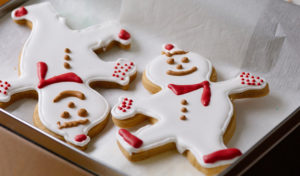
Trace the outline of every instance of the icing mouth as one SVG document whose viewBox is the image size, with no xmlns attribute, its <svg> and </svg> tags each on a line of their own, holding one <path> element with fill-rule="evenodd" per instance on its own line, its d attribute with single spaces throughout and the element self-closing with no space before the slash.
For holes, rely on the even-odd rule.
<svg viewBox="0 0 300 176">
<path fill-rule="evenodd" d="M 177 76 L 182 76 L 190 74 L 196 71 L 197 71 L 197 67 L 195 66 L 189 69 L 190 70 L 178 71 L 168 70 L 167 73 L 168 75 Z"/>
</svg>

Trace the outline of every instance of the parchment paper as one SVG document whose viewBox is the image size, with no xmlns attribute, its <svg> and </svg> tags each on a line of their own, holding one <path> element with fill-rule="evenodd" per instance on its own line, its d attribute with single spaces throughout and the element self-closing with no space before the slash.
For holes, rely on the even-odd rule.
<svg viewBox="0 0 300 176">
<path fill-rule="evenodd" d="M 196 52 L 210 59 L 217 71 L 219 80 L 229 79 L 242 71 L 249 71 L 262 76 L 268 80 L 271 92 L 268 96 L 260 98 L 235 101 L 237 124 L 235 133 L 228 146 L 238 148 L 245 152 L 300 105 L 300 73 L 299 69 L 300 63 L 300 37 L 299 33 L 300 21 L 300 10 L 298 6 L 279 0 L 229 0 L 225 1 L 213 0 L 163 0 L 148 0 L 144 1 L 136 0 L 111 0 L 67 1 L 52 0 L 53 5 L 63 16 L 67 17 L 69 25 L 74 29 L 78 29 L 113 19 L 119 19 L 132 35 L 133 39 L 131 51 L 125 51 L 115 48 L 99 57 L 105 60 L 115 60 L 120 57 L 132 59 L 138 64 L 138 75 L 128 91 L 116 89 L 97 89 L 113 107 L 120 95 L 137 96 L 142 96 L 146 98 L 151 95 L 141 85 L 141 75 L 147 63 L 160 54 L 162 44 L 168 42 L 175 43 L 181 48 Z M 129 175 L 178 175 L 182 176 L 201 175 L 188 161 L 185 157 L 173 151 L 162 154 L 141 162 L 131 163 L 122 155 L 116 144 L 115 136 L 117 129 L 110 120 L 103 132 L 93 139 L 86 153 L 92 158 L 109 165 Z M 29 35 L 30 30 L 13 23 L 9 14 L 0 20 L 0 54 L 1 64 L 0 75 L 8 75 L 17 77 L 18 55 L 25 41 Z M 32 116 L 34 107 L 37 102 L 33 100 L 22 100 L 11 106 L 6 110 L 32 124 Z M 37 0 L 27 2 L 27 4 L 40 2 Z"/>
</svg>

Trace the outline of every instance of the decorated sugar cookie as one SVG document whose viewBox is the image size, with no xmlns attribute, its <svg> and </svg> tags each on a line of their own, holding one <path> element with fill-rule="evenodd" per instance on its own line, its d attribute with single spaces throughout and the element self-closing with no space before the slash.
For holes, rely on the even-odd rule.
<svg viewBox="0 0 300 176">
<path fill-rule="evenodd" d="M 6 77 L 9 75 L 1 75 L 0 95 L 1 107 L 6 107 L 20 98 L 29 97 L 38 97 L 38 104 L 35 110 L 34 117 L 34 122 L 36 126 L 56 136 L 81 149 L 85 148 L 89 142 L 91 137 L 100 132 L 106 124 L 110 109 L 108 103 L 101 95 L 91 88 L 96 86 L 111 87 L 128 88 L 130 81 L 136 76 L 136 69 L 135 65 L 132 61 L 125 59 L 119 59 L 114 62 L 105 62 L 98 57 L 94 52 L 101 52 L 110 49 L 114 44 L 126 49 L 130 47 L 131 37 L 129 33 L 125 30 L 116 22 L 112 22 L 94 26 L 81 30 L 72 30 L 66 24 L 65 19 L 59 16 L 49 2 L 18 8 L 12 12 L 12 19 L 19 24 L 25 24 L 33 29 L 23 48 L 20 56 L 19 71 L 20 74 L 18 79 L 10 79 Z"/>
<path fill-rule="evenodd" d="M 145 100 L 143 97 L 121 97 L 118 104 L 113 107 L 112 112 L 113 119 L 115 124 L 122 128 L 118 131 L 117 140 L 120 148 L 127 158 L 133 161 L 141 160 L 162 152 L 173 149 L 177 149 L 179 153 L 184 154 L 197 169 L 210 174 L 219 172 L 235 160 L 242 154 L 240 150 L 236 148 L 227 148 L 224 143 L 228 142 L 234 131 L 235 124 L 234 111 L 232 100 L 239 98 L 249 98 L 263 96 L 268 93 L 268 85 L 264 78 L 249 73 L 243 72 L 232 79 L 220 82 L 216 82 L 216 74 L 210 61 L 196 53 L 184 51 L 171 44 L 163 45 L 163 53 L 148 64 L 143 76 L 143 84 L 146 89 L 155 94 Z M 148 125 L 141 128 L 134 133 L 124 128 L 133 127 L 149 119 L 152 125 Z"/>
</svg>

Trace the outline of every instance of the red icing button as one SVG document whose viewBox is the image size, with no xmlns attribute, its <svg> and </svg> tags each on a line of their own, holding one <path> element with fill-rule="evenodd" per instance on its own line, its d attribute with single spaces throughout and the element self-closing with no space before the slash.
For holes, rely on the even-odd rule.
<svg viewBox="0 0 300 176">
<path fill-rule="evenodd" d="M 80 142 L 81 142 L 87 139 L 87 136 L 85 134 L 82 134 L 75 136 L 75 141 Z"/>
<path fill-rule="evenodd" d="M 166 44 L 165 47 L 166 50 L 172 50 L 174 47 L 174 45 L 170 44 Z"/>
<path fill-rule="evenodd" d="M 130 39 L 131 36 L 130 33 L 129 34 L 126 30 L 122 29 L 120 30 L 122 31 L 120 31 L 118 36 L 120 36 L 118 37 L 124 40 L 126 40 Z"/>
<path fill-rule="evenodd" d="M 15 15 L 16 17 L 20 17 L 26 15 L 28 13 L 25 7 L 23 6 L 21 7 L 17 10 L 15 11 Z"/>
</svg>

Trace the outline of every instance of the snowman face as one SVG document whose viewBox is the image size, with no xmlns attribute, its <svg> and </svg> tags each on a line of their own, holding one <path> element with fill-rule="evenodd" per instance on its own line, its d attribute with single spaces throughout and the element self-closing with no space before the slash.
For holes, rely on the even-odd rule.
<svg viewBox="0 0 300 176">
<path fill-rule="evenodd" d="M 74 83 L 70 82 L 64 82 L 57 84 L 53 84 L 43 88 L 40 92 L 43 95 L 41 99 L 39 99 L 39 116 L 41 121 L 46 124 L 48 128 L 57 134 L 63 136 L 65 140 L 79 146 L 84 146 L 89 142 L 88 131 L 96 125 L 104 121 L 108 114 L 109 110 L 109 106 L 106 101 L 101 95 L 89 88 L 83 84 Z"/>
<path fill-rule="evenodd" d="M 174 84 L 192 84 L 200 82 L 206 80 L 210 77 L 211 69 L 211 63 L 205 58 L 193 52 L 189 52 L 185 54 L 179 54 L 169 57 L 165 55 L 162 55 L 156 58 L 147 66 L 146 71 L 146 75 L 149 80 L 154 83 L 162 87 L 167 85 L 171 83 Z"/>
</svg>

